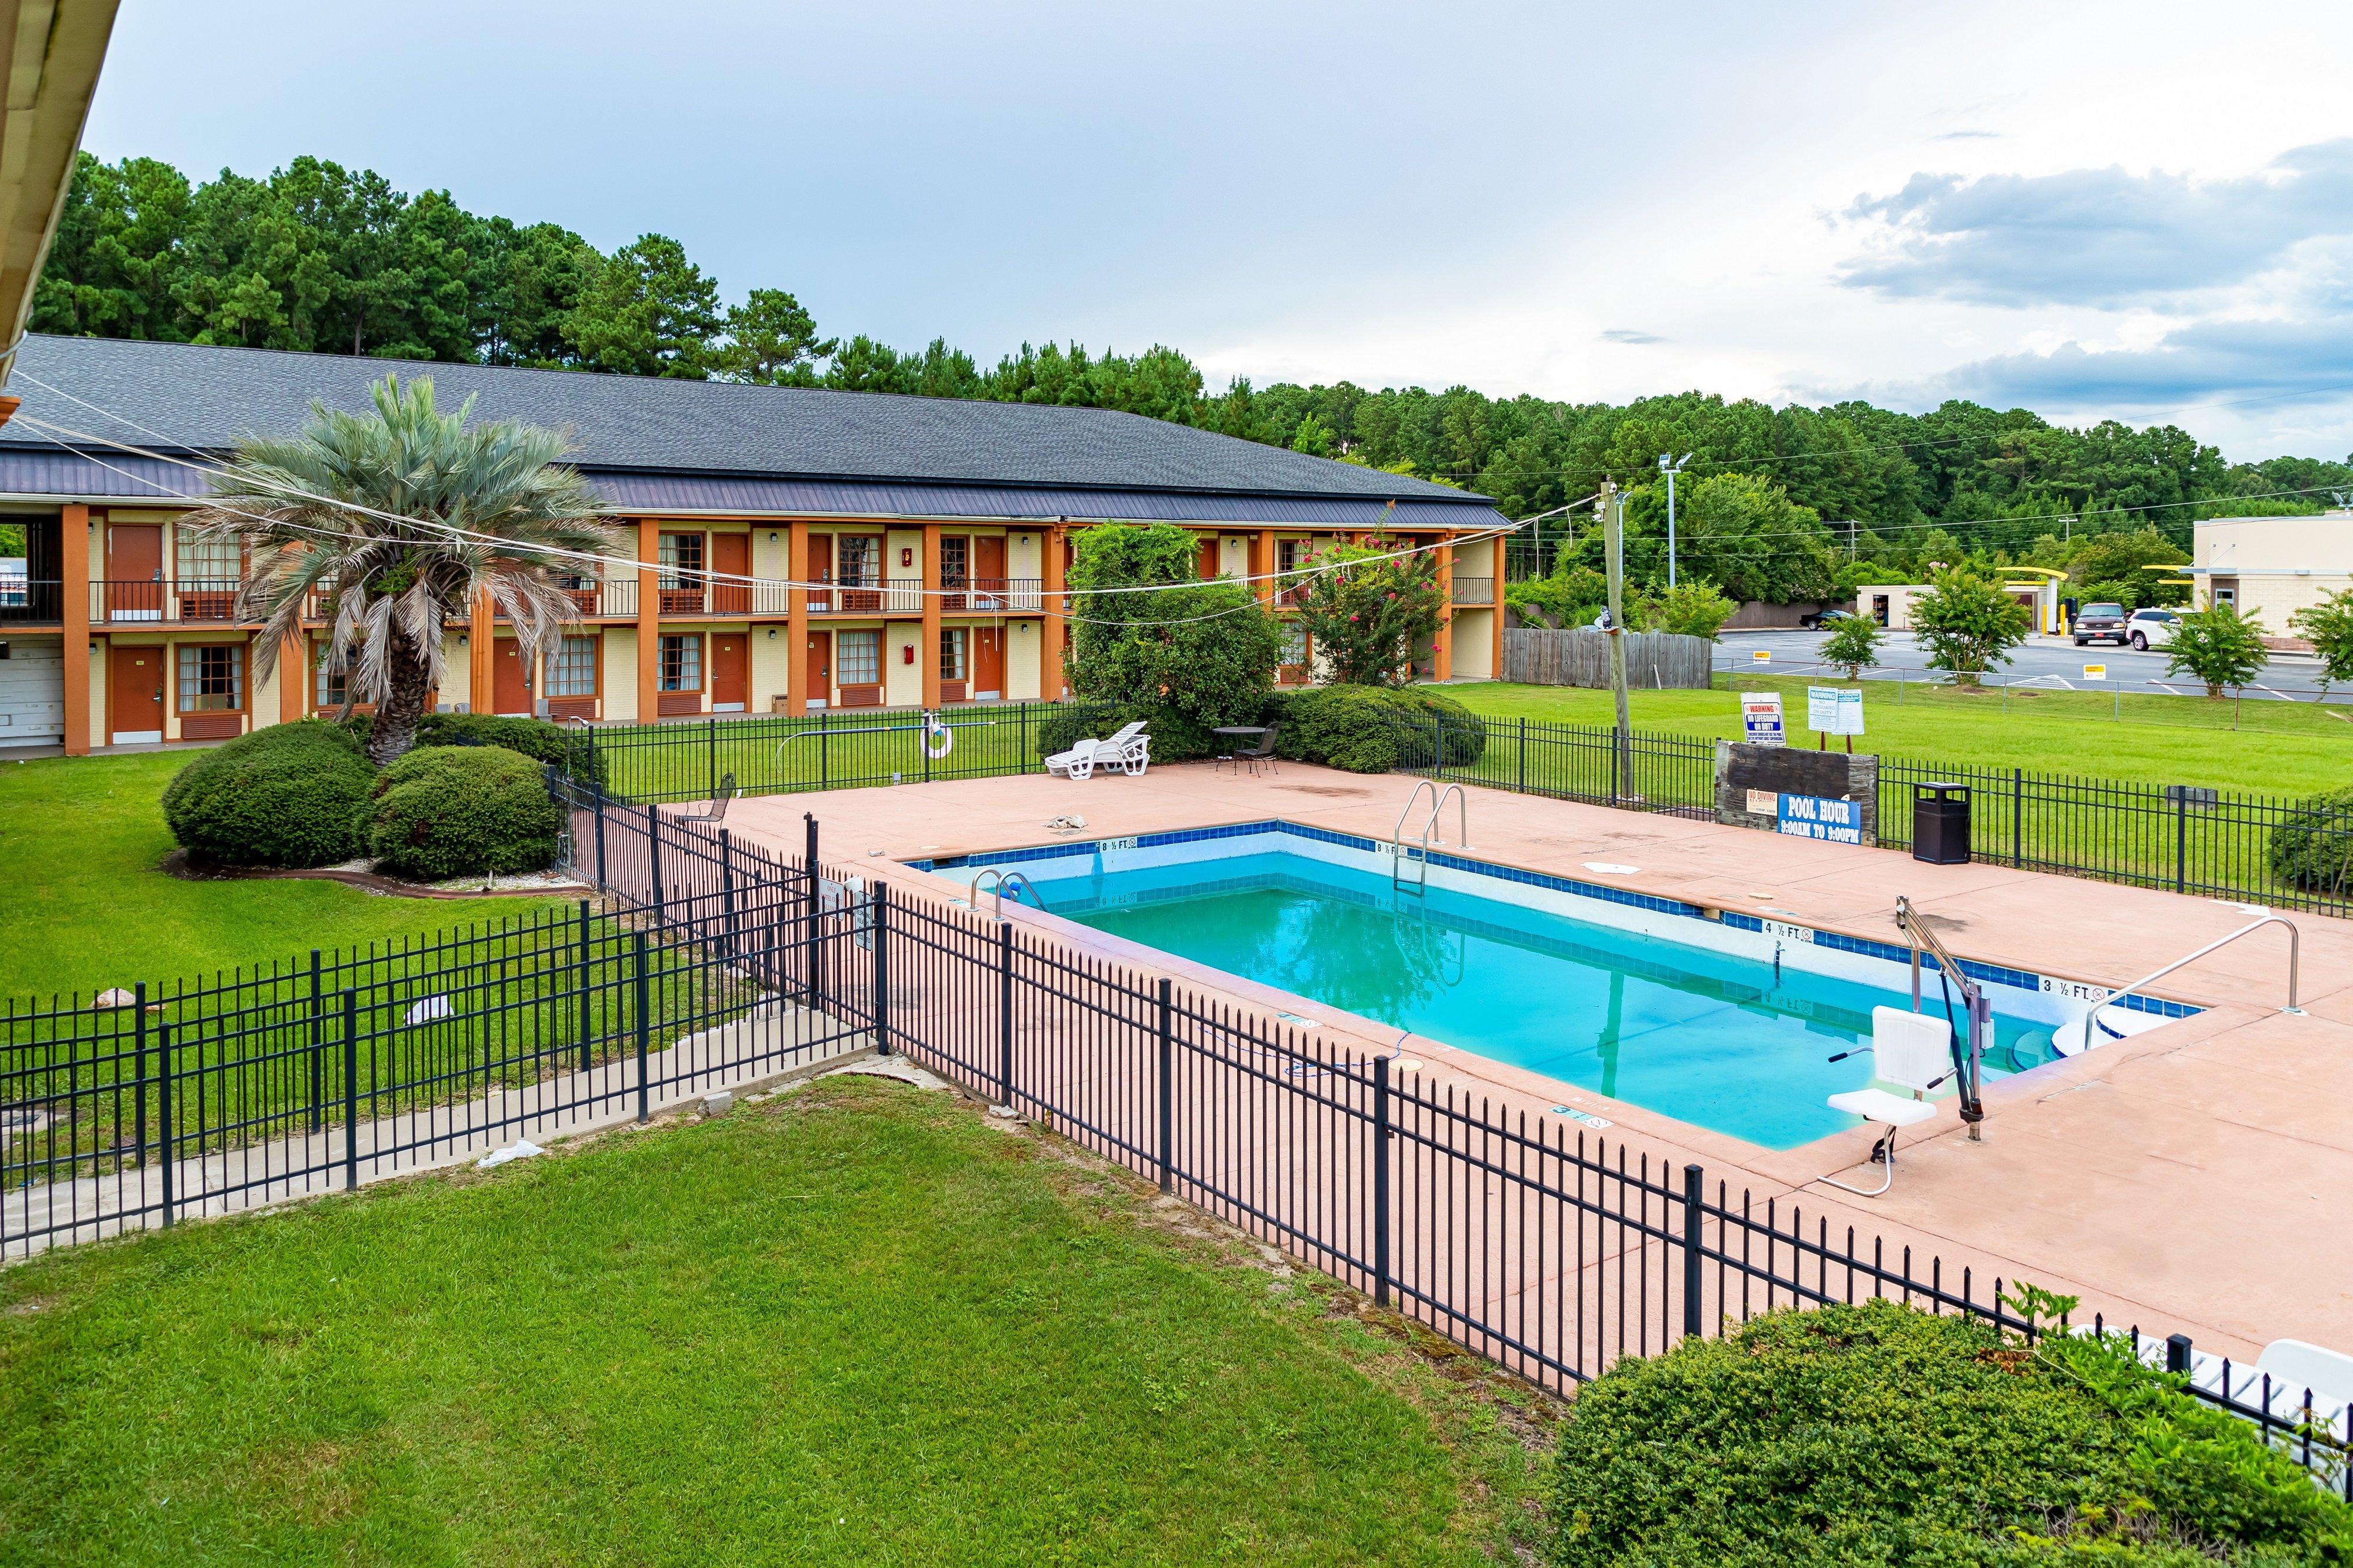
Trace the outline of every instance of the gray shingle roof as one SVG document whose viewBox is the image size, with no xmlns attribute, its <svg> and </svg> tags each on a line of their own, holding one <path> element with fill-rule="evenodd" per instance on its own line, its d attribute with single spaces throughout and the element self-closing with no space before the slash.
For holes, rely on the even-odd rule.
<svg viewBox="0 0 2353 1568">
<path fill-rule="evenodd" d="M 248 434 L 289 435 L 301 426 L 313 399 L 334 408 L 364 409 L 369 384 L 392 371 L 432 376 L 445 409 L 474 394 L 476 416 L 570 427 L 584 469 L 851 479 L 1451 503 L 1487 510 L 1483 499 L 1447 488 L 1107 409 L 990 403 L 454 364 L 410 365 L 370 359 L 210 346 L 35 336 L 25 341 L 8 390 L 26 398 L 25 412 L 67 427 L 160 449 L 219 452 Z M 26 424 L 0 426 L 0 447 L 44 447 L 54 439 Z M 37 385 L 42 382 L 111 412 L 111 420 Z"/>
</svg>

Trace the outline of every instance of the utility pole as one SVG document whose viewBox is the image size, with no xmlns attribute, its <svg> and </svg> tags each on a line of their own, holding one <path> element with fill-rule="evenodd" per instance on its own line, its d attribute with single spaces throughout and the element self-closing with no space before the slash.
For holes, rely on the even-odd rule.
<svg viewBox="0 0 2353 1568">
<path fill-rule="evenodd" d="M 1676 584 L 1676 512 L 1675 482 L 1677 474 L 1694 454 L 1688 452 L 1680 459 L 1672 459 L 1670 454 L 1661 454 L 1657 464 L 1666 478 L 1667 489 L 1667 585 L 1672 592 Z"/>
<path fill-rule="evenodd" d="M 1609 647 L 1616 727 L 1614 740 L 1613 801 L 1624 795 L 1630 775 L 1630 731 L 1624 634 L 1623 595 L 1623 497 L 1612 480 L 1604 479 L 1598 500 L 1605 532 Z"/>
</svg>

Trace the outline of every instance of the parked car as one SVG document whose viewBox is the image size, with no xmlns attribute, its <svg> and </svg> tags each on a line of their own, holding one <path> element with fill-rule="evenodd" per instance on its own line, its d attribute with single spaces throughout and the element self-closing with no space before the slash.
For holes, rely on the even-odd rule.
<svg viewBox="0 0 2353 1568">
<path fill-rule="evenodd" d="M 2173 636 L 2178 612 L 2170 609 L 2145 608 L 2134 612 L 2126 624 L 2126 640 L 2133 648 L 2143 651 L 2169 645 Z"/>
<path fill-rule="evenodd" d="M 1800 629 L 1833 629 L 1838 623 L 1844 620 L 1857 618 L 1853 612 L 1832 607 L 1819 612 L 1801 615 L 1799 623 Z"/>
<path fill-rule="evenodd" d="M 2073 644 L 2081 648 L 2096 640 L 2109 640 L 2122 647 L 2127 641 L 2126 623 L 2129 618 L 2122 605 L 2112 603 L 2095 603 L 2084 605 L 2078 613 L 2073 630 Z"/>
</svg>

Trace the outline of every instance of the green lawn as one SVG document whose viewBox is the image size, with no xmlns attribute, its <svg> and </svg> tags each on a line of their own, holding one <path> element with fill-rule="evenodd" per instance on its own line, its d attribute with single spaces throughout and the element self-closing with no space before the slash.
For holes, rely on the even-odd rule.
<svg viewBox="0 0 2353 1568">
<path fill-rule="evenodd" d="M 2353 765 L 2353 710 L 2315 705 L 2162 697 L 2027 690 L 1967 692 L 1907 683 L 1888 682 L 1864 681 L 1867 733 L 1857 748 L 1936 762 L 2160 784 L 2181 784 L 2295 795 L 2343 786 Z M 1608 690 L 1470 682 L 1446 690 L 1480 714 L 1579 724 L 1609 724 L 1614 709 Z M 1639 730 L 1700 736 L 1734 736 L 1740 731 L 1737 698 L 1721 673 L 1716 690 L 1634 691 L 1630 700 L 1632 721 Z M 1738 677 L 1740 689 L 1781 689 L 1793 744 L 1807 744 L 1804 694 L 1809 679 Z"/>
<path fill-rule="evenodd" d="M 340 884 L 313 880 L 184 881 L 157 869 L 174 846 L 158 808 L 159 795 L 189 753 L 153 753 L 0 763 L 0 862 L 7 881 L 0 900 L 0 999 L 126 986 L 305 955 L 313 947 L 331 948 L 435 931 L 473 921 L 515 915 L 555 901 L 510 899 L 450 900 L 377 897 Z"/>
<path fill-rule="evenodd" d="M 45 1563 L 1478 1563 L 1531 1539 L 1546 1410 L 1467 1356 L 1419 1357 L 1321 1277 L 1278 1277 L 1250 1247 L 1208 1238 L 1145 1188 L 1033 1134 L 998 1130 L 946 1096 L 839 1078 L 714 1121 L 616 1134 L 558 1157 L 378 1188 L 275 1215 L 185 1227 L 35 1260 L 0 1277 L 0 1560 Z"/>
</svg>

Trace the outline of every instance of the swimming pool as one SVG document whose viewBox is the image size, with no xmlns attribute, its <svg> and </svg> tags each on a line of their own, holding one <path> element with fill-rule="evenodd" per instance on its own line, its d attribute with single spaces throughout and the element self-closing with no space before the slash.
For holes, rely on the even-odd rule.
<svg viewBox="0 0 2353 1568">
<path fill-rule="evenodd" d="M 1908 949 L 1440 853 L 1394 884 L 1387 844 L 1294 824 L 1275 823 L 1030 848 L 917 864 L 965 881 L 987 866 L 1021 873 L 1049 911 L 1107 933 L 1772 1149 L 1790 1148 L 1858 1123 L 1824 1100 L 1870 1081 L 1868 1053 L 1834 1064 L 1828 1058 L 1868 1041 L 1873 1005 L 1909 1006 Z M 1985 1061 L 1989 1079 L 2052 1060 L 2051 1030 L 2105 997 L 2101 990 L 2010 969 L 1968 963 L 1994 1003 L 1996 1037 Z M 2143 1003 L 2134 1016 L 2148 1026 L 2194 1010 L 2176 1003 Z M 1934 969 L 1924 979 L 1923 1008 L 1944 1010 Z"/>
</svg>

